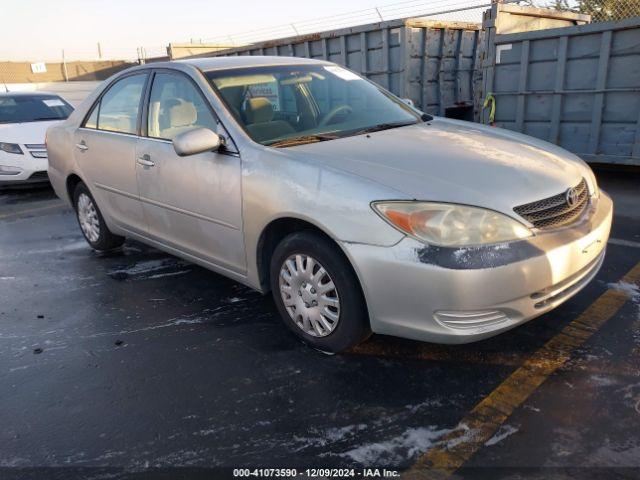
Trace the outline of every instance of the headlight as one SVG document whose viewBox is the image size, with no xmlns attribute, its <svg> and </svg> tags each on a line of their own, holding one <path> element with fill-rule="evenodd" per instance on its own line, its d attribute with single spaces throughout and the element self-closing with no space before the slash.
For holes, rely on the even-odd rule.
<svg viewBox="0 0 640 480">
<path fill-rule="evenodd" d="M 372 207 L 382 218 L 399 230 L 425 243 L 451 247 L 501 243 L 513 241 L 532 236 L 532 232 L 525 226 L 519 222 L 507 216 L 494 211 L 476 207 L 452 204 L 424 202 L 373 202 Z"/>
<path fill-rule="evenodd" d="M 18 144 L 0 142 L 0 150 L 4 151 L 8 153 L 19 154 L 23 154 L 22 150 Z"/>
<path fill-rule="evenodd" d="M 589 179 L 591 182 L 592 191 L 591 194 L 593 198 L 598 199 L 600 196 L 600 192 L 596 177 L 592 170 L 588 167 L 586 168 L 589 168 Z"/>
</svg>

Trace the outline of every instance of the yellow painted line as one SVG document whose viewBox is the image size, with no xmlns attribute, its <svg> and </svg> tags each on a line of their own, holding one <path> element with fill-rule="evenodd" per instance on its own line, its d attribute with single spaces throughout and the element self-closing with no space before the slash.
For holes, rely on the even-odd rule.
<svg viewBox="0 0 640 480">
<path fill-rule="evenodd" d="M 57 203 L 59 204 L 45 206 L 36 208 L 19 211 L 14 212 L 2 215 L 0 215 L 0 220 L 15 217 L 19 217 L 23 215 L 27 215 L 56 208 L 66 207 L 66 205 L 61 203 Z"/>
<path fill-rule="evenodd" d="M 469 412 L 449 434 L 445 435 L 437 445 L 420 456 L 415 463 L 401 478 L 410 480 L 419 479 L 440 479 L 447 478 L 468 461 L 496 432 L 515 410 L 527 400 L 546 379 L 566 362 L 574 350 L 581 346 L 611 318 L 616 314 L 629 298 L 626 294 L 620 291 L 609 289 L 603 294 L 582 313 L 529 358 L 500 385 Z M 622 281 L 640 285 L 640 262 L 623 277 Z"/>
</svg>

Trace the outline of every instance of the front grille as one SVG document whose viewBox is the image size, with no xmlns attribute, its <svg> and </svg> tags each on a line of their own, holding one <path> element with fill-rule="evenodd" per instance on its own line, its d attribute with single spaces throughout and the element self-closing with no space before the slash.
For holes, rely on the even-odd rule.
<svg viewBox="0 0 640 480">
<path fill-rule="evenodd" d="M 513 208 L 515 212 L 533 224 L 535 228 L 544 229 L 549 229 L 568 225 L 572 223 L 580 217 L 586 208 L 588 203 L 588 188 L 584 178 L 579 184 L 572 188 L 576 189 L 577 199 L 573 205 L 569 205 L 567 198 L 567 191 L 545 199 Z"/>
</svg>

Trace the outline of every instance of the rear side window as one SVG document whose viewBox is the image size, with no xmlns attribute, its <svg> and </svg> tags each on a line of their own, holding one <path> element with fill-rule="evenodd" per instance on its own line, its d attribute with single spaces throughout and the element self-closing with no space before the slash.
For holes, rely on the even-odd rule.
<svg viewBox="0 0 640 480">
<path fill-rule="evenodd" d="M 147 74 L 140 74 L 126 77 L 113 84 L 94 107 L 91 114 L 84 124 L 85 128 L 90 128 L 121 133 L 137 134 L 137 124 L 142 94 L 145 86 Z"/>
</svg>

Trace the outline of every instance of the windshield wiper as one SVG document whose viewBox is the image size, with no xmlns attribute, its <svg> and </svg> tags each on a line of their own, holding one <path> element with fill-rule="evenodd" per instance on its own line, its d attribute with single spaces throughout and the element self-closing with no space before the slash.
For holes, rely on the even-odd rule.
<svg viewBox="0 0 640 480">
<path fill-rule="evenodd" d="M 312 135 L 307 135 L 283 139 L 284 140 L 279 140 L 272 143 L 265 144 L 272 147 L 285 147 L 298 145 L 302 144 L 319 142 L 324 141 L 333 140 L 341 137 L 336 135 L 324 134 L 314 134 Z"/>
<path fill-rule="evenodd" d="M 401 127 L 405 126 L 414 125 L 419 122 L 411 121 L 413 122 L 402 122 L 386 123 L 382 123 L 375 125 L 362 129 L 355 131 L 349 134 L 349 136 L 353 136 L 385 130 Z"/>
<path fill-rule="evenodd" d="M 34 121 L 38 121 L 55 120 L 60 120 L 63 118 L 59 117 L 37 117 L 31 120 Z"/>
</svg>

